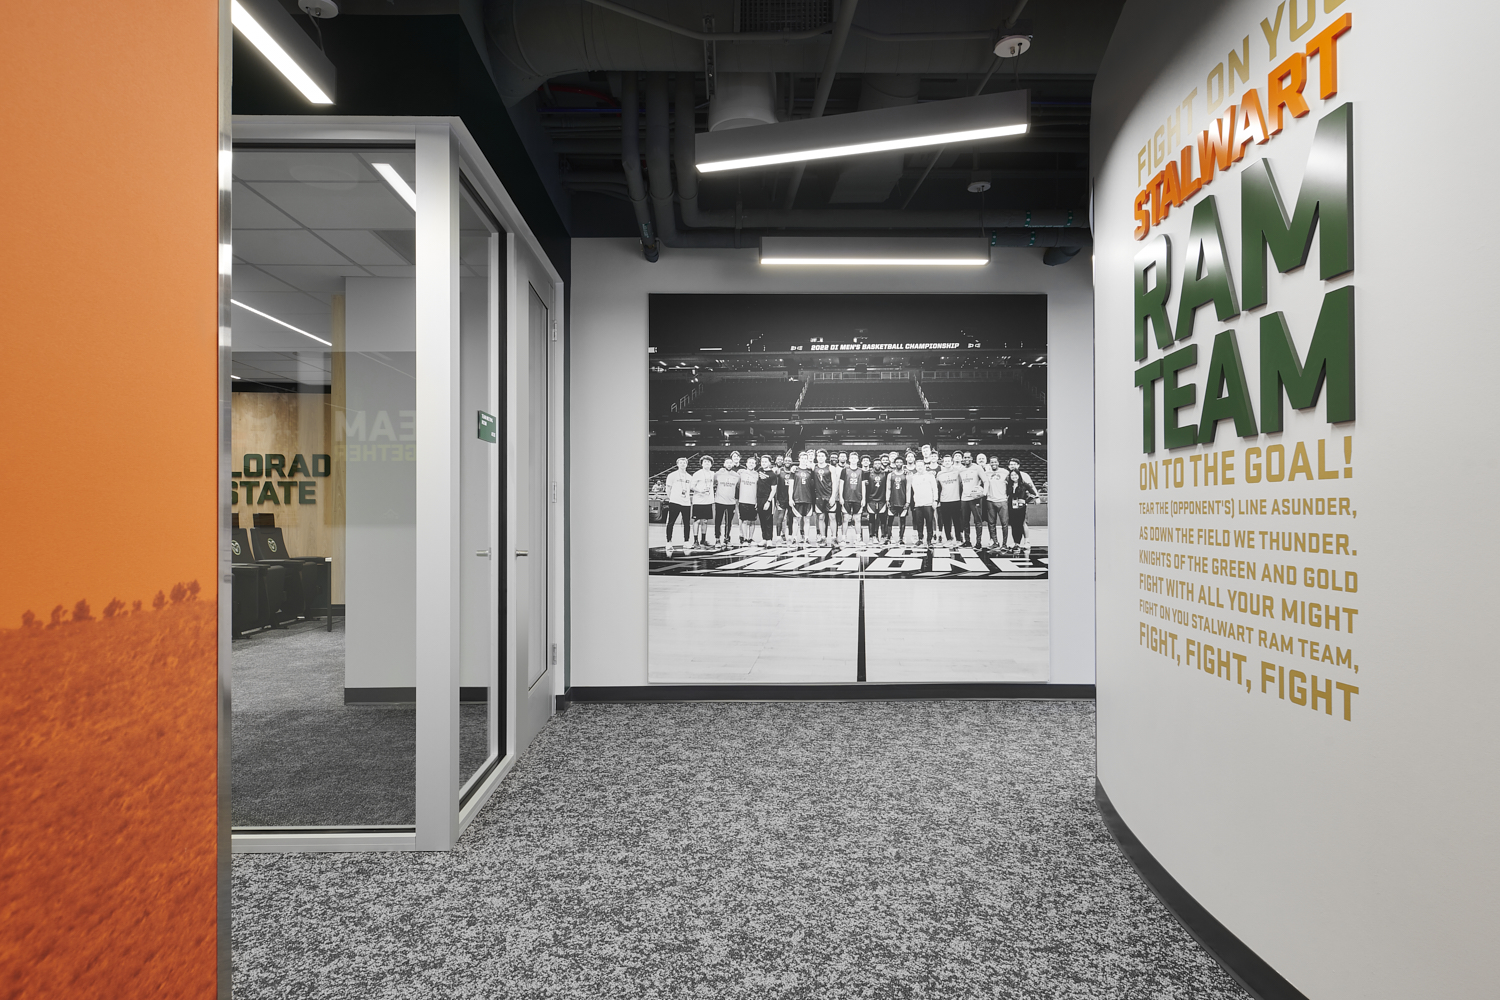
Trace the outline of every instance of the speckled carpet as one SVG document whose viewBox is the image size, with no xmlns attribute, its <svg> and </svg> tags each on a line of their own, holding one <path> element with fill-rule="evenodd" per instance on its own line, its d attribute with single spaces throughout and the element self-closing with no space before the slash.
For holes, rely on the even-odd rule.
<svg viewBox="0 0 1500 1000">
<path fill-rule="evenodd" d="M 577 705 L 554 719 L 450 854 L 239 855 L 233 861 L 234 996 L 250 998 L 809 998 L 1245 998 L 1242 992 L 1157 901 L 1107 834 L 1093 803 L 1093 704 L 1085 702 L 923 702 Z"/>
</svg>

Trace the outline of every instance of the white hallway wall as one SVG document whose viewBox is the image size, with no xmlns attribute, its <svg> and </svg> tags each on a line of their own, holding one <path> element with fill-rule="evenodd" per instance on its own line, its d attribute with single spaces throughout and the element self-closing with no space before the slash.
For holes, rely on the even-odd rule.
<svg viewBox="0 0 1500 1000">
<path fill-rule="evenodd" d="M 928 270 L 765 270 L 754 250 L 664 250 L 659 263 L 645 262 L 635 239 L 582 239 L 572 242 L 571 401 L 571 683 L 576 686 L 627 686 L 648 684 L 647 531 L 644 488 L 649 473 L 646 437 L 648 404 L 648 295 L 654 293 L 1046 293 L 1049 297 L 1049 523 L 1051 566 L 1051 678 L 1054 683 L 1094 683 L 1092 277 L 1087 253 L 1057 268 L 1042 265 L 1040 250 L 996 250 L 992 264 L 982 269 Z"/>
<path fill-rule="evenodd" d="M 1496 779 L 1500 766 L 1495 710 L 1500 691 L 1492 639 L 1500 540 L 1493 518 L 1500 473 L 1491 403 L 1500 347 L 1494 335 L 1493 275 L 1500 206 L 1488 177 L 1449 173 L 1440 200 L 1453 211 L 1427 211 L 1413 195 L 1431 185 L 1431 167 L 1471 128 L 1492 76 L 1500 8 L 1470 0 L 1430 8 L 1430 44 L 1412 35 L 1412 7 L 1383 0 L 1323 2 L 1153 0 L 1126 4 L 1096 83 L 1092 139 L 1098 318 L 1098 776 L 1122 818 L 1168 872 L 1211 913 L 1306 996 L 1326 1000 L 1496 997 L 1500 987 L 1491 951 L 1500 928 Z M 1142 149 L 1194 89 L 1192 124 L 1167 151 L 1173 158 L 1207 122 L 1206 94 L 1214 71 L 1249 42 L 1248 83 L 1266 97 L 1268 72 L 1346 13 L 1353 25 L 1337 44 L 1338 94 L 1319 99 L 1320 60 L 1309 60 L 1308 117 L 1293 120 L 1157 227 L 1174 241 L 1169 316 L 1175 317 L 1192 206 L 1217 198 L 1231 276 L 1242 295 L 1241 177 L 1261 157 L 1271 161 L 1288 212 L 1302 189 L 1315 123 L 1346 101 L 1354 104 L 1354 270 L 1322 282 L 1317 241 L 1304 268 L 1269 276 L 1269 303 L 1219 323 L 1211 306 L 1199 309 L 1193 337 L 1201 361 L 1183 380 L 1202 389 L 1215 332 L 1236 327 L 1258 418 L 1260 320 L 1282 310 L 1304 355 L 1326 292 L 1355 287 L 1357 420 L 1330 426 L 1325 404 L 1288 414 L 1285 432 L 1242 438 L 1221 422 L 1215 444 L 1156 451 L 1156 460 L 1235 448 L 1241 473 L 1236 485 L 1142 493 L 1142 394 L 1134 382 L 1133 198 L 1158 166 L 1141 168 Z M 1182 650 L 1190 637 L 1246 654 L 1253 692 L 1151 651 L 1140 642 L 1142 600 L 1166 600 L 1140 585 L 1140 500 L 1300 498 L 1327 492 L 1351 497 L 1359 519 L 1324 520 L 1315 530 L 1350 532 L 1352 553 L 1338 568 L 1358 569 L 1358 594 L 1335 595 L 1266 583 L 1254 585 L 1282 602 L 1292 597 L 1358 606 L 1358 632 L 1331 632 L 1215 608 L 1212 614 L 1248 626 L 1351 646 L 1358 671 L 1210 634 L 1174 623 Z M 1354 439 L 1354 477 L 1333 484 L 1247 481 L 1248 448 L 1346 435 Z M 1349 720 L 1278 698 L 1278 682 L 1258 683 L 1262 661 L 1355 683 L 1361 690 Z M 1318 519 L 1283 516 L 1232 519 L 1186 512 L 1156 525 L 1308 531 Z M 1186 571 L 1172 574 L 1228 589 L 1247 585 Z M 1222 553 L 1262 563 L 1282 555 L 1230 550 Z M 1295 555 L 1298 566 L 1330 566 L 1333 560 Z M 1434 518 L 1416 509 L 1428 496 L 1438 500 Z M 1481 160 L 1496 141 L 1484 137 L 1473 150 Z M 1202 414 L 1196 404 L 1181 413 L 1184 425 Z M 1291 25 L 1315 21 L 1294 43 Z M 1168 542 L 1175 554 L 1206 551 Z M 1273 62 L 1266 29 L 1279 38 Z M 1245 82 L 1224 103 L 1242 100 Z"/>
</svg>

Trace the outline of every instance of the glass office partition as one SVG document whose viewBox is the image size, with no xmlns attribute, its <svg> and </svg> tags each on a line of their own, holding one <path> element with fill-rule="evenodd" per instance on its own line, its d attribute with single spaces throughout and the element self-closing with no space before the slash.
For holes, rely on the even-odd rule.
<svg viewBox="0 0 1500 1000">
<path fill-rule="evenodd" d="M 233 157 L 232 464 L 233 560 L 233 823 L 236 828 L 407 828 L 415 824 L 417 365 L 415 330 L 416 197 L 413 149 L 238 147 Z"/>
<path fill-rule="evenodd" d="M 465 183 L 459 208 L 460 368 L 460 549 L 458 555 L 461 606 L 460 629 L 459 779 L 466 797 L 498 759 L 503 736 L 499 686 L 500 576 L 505 544 L 498 503 L 506 443 L 499 342 L 500 240 L 499 225 Z"/>
</svg>

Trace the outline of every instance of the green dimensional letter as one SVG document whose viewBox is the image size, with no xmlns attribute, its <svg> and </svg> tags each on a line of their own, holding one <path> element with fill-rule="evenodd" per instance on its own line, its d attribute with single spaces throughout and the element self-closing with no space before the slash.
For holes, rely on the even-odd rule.
<svg viewBox="0 0 1500 1000">
<path fill-rule="evenodd" d="M 1352 105 L 1346 103 L 1319 120 L 1293 215 L 1289 220 L 1267 158 L 1247 165 L 1242 172 L 1242 283 L 1246 292 L 1245 308 L 1254 309 L 1267 303 L 1265 247 L 1269 246 L 1278 271 L 1283 273 L 1305 265 L 1316 226 L 1319 230 L 1320 256 L 1319 276 L 1325 280 L 1347 273 L 1355 267 L 1352 222 L 1353 176 L 1352 161 Z"/>
<path fill-rule="evenodd" d="M 1281 389 L 1296 410 L 1316 406 L 1325 378 L 1327 385 L 1326 417 L 1330 424 L 1355 419 L 1355 376 L 1354 289 L 1352 285 L 1335 289 L 1325 294 L 1304 364 L 1301 360 L 1281 312 L 1273 312 L 1261 318 L 1261 408 L 1264 433 L 1273 433 L 1282 431 Z"/>
<path fill-rule="evenodd" d="M 1214 196 L 1205 196 L 1194 208 L 1185 260 L 1177 320 L 1177 340 L 1192 336 L 1196 308 L 1211 301 L 1215 306 L 1217 318 L 1223 321 L 1238 315 L 1240 310 L 1227 263 L 1227 257 Z"/>
<path fill-rule="evenodd" d="M 1155 418 L 1155 382 L 1161 380 L 1163 373 L 1163 361 L 1159 359 L 1138 369 L 1135 374 L 1135 384 L 1143 391 L 1143 453 L 1152 454 L 1156 451 Z"/>
<path fill-rule="evenodd" d="M 1236 433 L 1242 437 L 1253 437 L 1258 433 L 1253 407 L 1248 391 L 1235 331 L 1227 330 L 1216 335 L 1210 362 L 1201 419 L 1197 437 L 1199 443 L 1213 443 L 1215 439 L 1217 422 L 1224 419 L 1234 419 Z"/>
<path fill-rule="evenodd" d="M 1135 359 L 1140 362 L 1147 357 L 1146 324 L 1149 319 L 1153 328 L 1158 348 L 1165 350 L 1172 345 L 1172 332 L 1165 309 L 1165 304 L 1170 291 L 1170 241 L 1166 235 L 1159 235 L 1143 247 L 1134 258 L 1134 299 Z M 1147 272 L 1153 267 L 1155 271 L 1155 284 L 1151 289 L 1146 288 Z"/>
<path fill-rule="evenodd" d="M 1196 385 L 1178 386 L 1177 379 L 1180 370 L 1197 364 L 1197 345 L 1188 345 L 1162 358 L 1164 376 L 1162 396 L 1163 420 L 1163 436 L 1165 447 L 1171 449 L 1189 446 L 1197 442 L 1196 425 L 1177 426 L 1177 410 L 1192 405 L 1196 402 Z"/>
</svg>

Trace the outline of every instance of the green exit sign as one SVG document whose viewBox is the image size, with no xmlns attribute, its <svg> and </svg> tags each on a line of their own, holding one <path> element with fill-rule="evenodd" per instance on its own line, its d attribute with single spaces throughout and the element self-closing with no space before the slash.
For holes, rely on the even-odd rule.
<svg viewBox="0 0 1500 1000">
<path fill-rule="evenodd" d="M 497 422 L 494 415 L 478 410 L 478 438 L 489 443 L 497 443 Z"/>
</svg>

